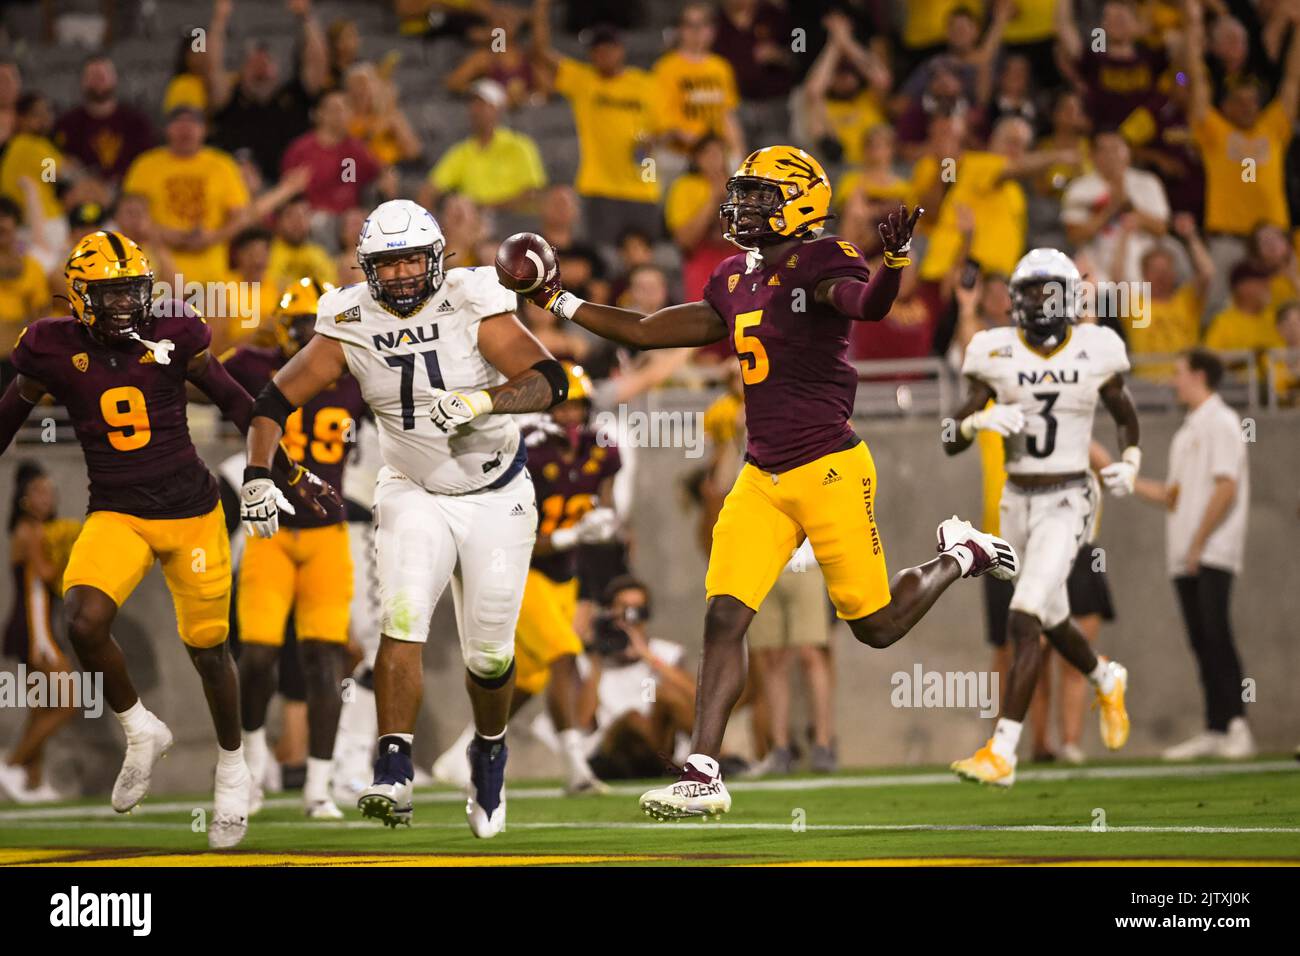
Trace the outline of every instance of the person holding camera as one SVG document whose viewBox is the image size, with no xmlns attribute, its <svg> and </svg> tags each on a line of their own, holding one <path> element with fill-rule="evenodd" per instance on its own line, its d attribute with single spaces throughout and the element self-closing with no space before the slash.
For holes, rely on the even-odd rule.
<svg viewBox="0 0 1300 956">
<path fill-rule="evenodd" d="M 647 625 L 651 618 L 651 598 L 645 583 L 628 574 L 612 579 L 604 592 L 601 611 L 593 618 L 592 635 L 587 654 L 578 662 L 583 675 L 578 704 L 578 725 L 588 730 L 587 742 L 591 767 L 602 780 L 662 776 L 680 739 L 687 739 L 693 727 L 695 680 L 682 666 L 686 649 L 673 642 L 649 636 Z"/>
</svg>

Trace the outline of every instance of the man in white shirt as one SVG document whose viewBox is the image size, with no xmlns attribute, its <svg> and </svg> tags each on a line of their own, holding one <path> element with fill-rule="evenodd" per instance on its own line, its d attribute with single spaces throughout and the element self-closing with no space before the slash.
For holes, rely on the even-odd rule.
<svg viewBox="0 0 1300 956">
<path fill-rule="evenodd" d="M 1177 760 L 1208 756 L 1244 759 L 1254 755 L 1255 745 L 1244 717 L 1241 667 L 1230 625 L 1229 600 L 1233 579 L 1242 569 L 1249 497 L 1249 470 L 1239 417 L 1216 392 L 1224 366 L 1213 353 L 1199 347 L 1178 358 L 1174 382 L 1178 399 L 1189 411 L 1171 446 L 1168 477 L 1164 483 L 1140 477 L 1134 489 L 1141 498 L 1166 508 L 1167 561 L 1196 658 L 1205 699 L 1207 730 L 1164 752 L 1165 759 Z"/>
<path fill-rule="evenodd" d="M 1125 282 L 1141 280 L 1141 258 L 1168 230 L 1170 210 L 1163 185 L 1156 175 L 1132 168 L 1130 147 L 1118 132 L 1098 133 L 1094 140 L 1092 157 L 1096 169 L 1076 179 L 1067 188 L 1062 199 L 1062 221 L 1077 255 L 1086 257 L 1088 278 L 1095 282 Z M 1120 240 L 1127 222 L 1130 232 L 1119 262 Z"/>
</svg>

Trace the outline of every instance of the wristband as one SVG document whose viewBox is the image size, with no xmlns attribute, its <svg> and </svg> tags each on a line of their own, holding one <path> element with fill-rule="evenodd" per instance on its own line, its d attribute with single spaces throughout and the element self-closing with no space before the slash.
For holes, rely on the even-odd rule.
<svg viewBox="0 0 1300 956">
<path fill-rule="evenodd" d="M 549 305 L 549 311 L 561 318 L 571 321 L 579 307 L 586 302 L 570 292 L 562 290 Z"/>
<path fill-rule="evenodd" d="M 273 477 L 271 469 L 263 467 L 249 465 L 244 469 L 243 482 L 245 485 L 254 480 Z"/>
<path fill-rule="evenodd" d="M 1133 467 L 1135 472 L 1140 472 L 1142 456 L 1139 446 L 1130 446 L 1123 451 L 1120 459 L 1129 464 Z"/>
<path fill-rule="evenodd" d="M 892 269 L 900 269 L 912 264 L 912 260 L 905 255 L 898 255 L 893 253 L 888 250 L 884 250 L 883 257 L 885 266 Z"/>
<path fill-rule="evenodd" d="M 959 431 L 962 437 L 967 440 L 972 440 L 977 429 L 974 419 L 978 413 L 973 413 L 962 420 L 959 426 Z"/>
<path fill-rule="evenodd" d="M 460 393 L 463 399 L 476 416 L 488 414 L 493 410 L 493 398 L 486 390 L 478 390 L 470 393 Z"/>
<path fill-rule="evenodd" d="M 297 465 L 295 471 L 292 476 L 288 479 L 287 484 L 291 487 L 295 486 L 308 471 L 301 465 Z"/>
</svg>

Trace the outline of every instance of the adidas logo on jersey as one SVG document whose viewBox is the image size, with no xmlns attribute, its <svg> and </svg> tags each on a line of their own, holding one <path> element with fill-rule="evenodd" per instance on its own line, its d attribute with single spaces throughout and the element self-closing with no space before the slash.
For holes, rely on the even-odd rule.
<svg viewBox="0 0 1300 956">
<path fill-rule="evenodd" d="M 448 300 L 444 299 L 438 306 L 436 311 L 441 314 L 453 312 L 454 308 Z"/>
<path fill-rule="evenodd" d="M 526 511 L 520 503 L 516 503 L 510 511 L 510 516 L 522 516 L 526 514 Z"/>
<path fill-rule="evenodd" d="M 823 486 L 829 485 L 829 484 L 840 481 L 841 477 L 835 469 L 831 468 L 828 472 L 823 481 Z"/>
</svg>

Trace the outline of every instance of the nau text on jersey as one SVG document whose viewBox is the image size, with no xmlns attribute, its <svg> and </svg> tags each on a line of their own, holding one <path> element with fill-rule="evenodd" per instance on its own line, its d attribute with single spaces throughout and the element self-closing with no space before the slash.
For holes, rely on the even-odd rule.
<svg viewBox="0 0 1300 956">
<path fill-rule="evenodd" d="M 392 349 L 401 345 L 412 345 L 433 342 L 439 338 L 437 324 L 431 324 L 423 327 L 405 328 L 381 333 L 377 333 L 372 336 L 374 347 L 378 350 Z"/>
<path fill-rule="evenodd" d="M 1047 369 L 1041 370 L 1018 371 L 1018 385 L 1063 384 L 1079 384 L 1079 369 L 1063 369 L 1059 370 Z"/>
</svg>

